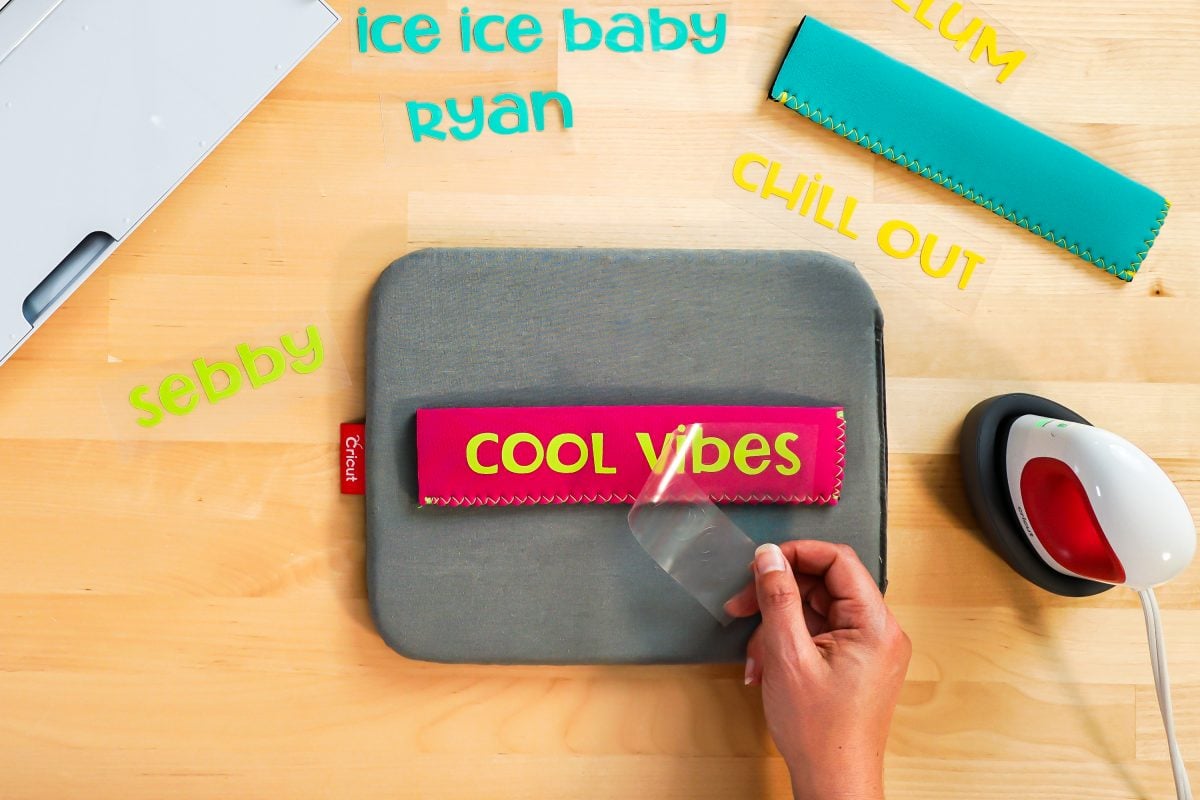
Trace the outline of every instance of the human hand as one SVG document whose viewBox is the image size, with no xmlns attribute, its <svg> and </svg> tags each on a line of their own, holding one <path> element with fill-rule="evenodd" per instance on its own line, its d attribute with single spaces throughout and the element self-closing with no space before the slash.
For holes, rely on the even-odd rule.
<svg viewBox="0 0 1200 800">
<path fill-rule="evenodd" d="M 747 685 L 761 684 L 765 716 L 769 732 L 790 770 L 795 800 L 881 800 L 883 796 L 883 758 L 889 728 L 911 654 L 911 643 L 887 608 L 874 581 L 851 547 L 816 541 L 790 541 L 780 547 L 769 543 L 758 548 L 753 566 L 754 582 L 727 603 L 725 609 L 733 617 L 749 617 L 761 611 L 762 623 L 749 642 L 745 674 Z"/>
</svg>

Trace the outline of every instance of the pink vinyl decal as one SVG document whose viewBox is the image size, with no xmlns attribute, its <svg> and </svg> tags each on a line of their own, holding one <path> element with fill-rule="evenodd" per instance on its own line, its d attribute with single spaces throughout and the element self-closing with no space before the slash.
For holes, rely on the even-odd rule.
<svg viewBox="0 0 1200 800">
<path fill-rule="evenodd" d="M 580 503 L 633 503 L 657 465 L 695 480 L 715 503 L 836 504 L 840 495 L 845 456 L 845 421 L 842 407 L 636 406 L 557 407 L 434 408 L 417 410 L 417 461 L 419 504 L 426 506 L 522 505 Z"/>
</svg>

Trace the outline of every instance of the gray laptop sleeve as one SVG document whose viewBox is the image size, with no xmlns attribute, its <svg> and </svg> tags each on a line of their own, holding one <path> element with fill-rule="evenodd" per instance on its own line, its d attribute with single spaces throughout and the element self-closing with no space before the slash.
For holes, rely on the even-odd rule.
<svg viewBox="0 0 1200 800">
<path fill-rule="evenodd" d="M 498 663 L 652 663 L 729 662 L 741 659 L 755 621 L 745 620 L 723 627 L 641 549 L 627 525 L 628 506 L 417 507 L 415 413 L 421 407 L 472 406 L 686 404 L 845 406 L 847 429 L 846 474 L 838 506 L 724 507 L 733 521 L 758 543 L 810 537 L 853 545 L 882 588 L 886 585 L 886 457 L 882 317 L 873 293 L 851 263 L 820 253 L 744 251 L 434 249 L 411 253 L 392 264 L 379 279 L 372 296 L 367 334 L 367 578 L 371 609 L 380 633 L 393 648 L 411 658 L 447 662 Z"/>
</svg>

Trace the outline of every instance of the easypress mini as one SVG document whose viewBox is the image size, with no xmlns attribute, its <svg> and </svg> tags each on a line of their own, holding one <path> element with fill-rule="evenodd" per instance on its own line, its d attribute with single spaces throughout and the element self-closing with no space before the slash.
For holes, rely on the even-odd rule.
<svg viewBox="0 0 1200 800">
<path fill-rule="evenodd" d="M 985 533 L 996 550 L 1019 574 L 1049 592 L 1078 597 L 1097 594 L 1119 585 L 1138 592 L 1145 617 L 1158 699 L 1167 735 L 1178 798 L 1193 797 L 1175 736 L 1161 620 L 1153 588 L 1175 577 L 1191 563 L 1196 549 L 1196 527 L 1182 495 L 1161 468 L 1141 450 L 1117 435 L 1091 426 L 1084 418 L 1057 403 L 1029 394 L 1008 394 L 983 401 L 968 414 L 961 433 L 961 459 L 967 496 Z"/>
</svg>

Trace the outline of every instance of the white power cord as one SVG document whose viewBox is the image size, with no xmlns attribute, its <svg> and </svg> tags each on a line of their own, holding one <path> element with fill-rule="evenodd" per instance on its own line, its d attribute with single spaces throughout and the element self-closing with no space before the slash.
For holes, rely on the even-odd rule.
<svg viewBox="0 0 1200 800">
<path fill-rule="evenodd" d="M 1178 800 L 1194 800 L 1186 768 L 1179 750 L 1175 731 L 1161 615 L 1153 589 L 1137 591 L 1144 614 L 1157 698 L 1166 734 Z"/>
</svg>

